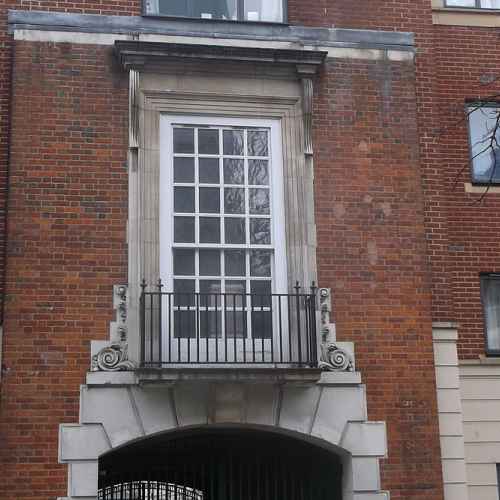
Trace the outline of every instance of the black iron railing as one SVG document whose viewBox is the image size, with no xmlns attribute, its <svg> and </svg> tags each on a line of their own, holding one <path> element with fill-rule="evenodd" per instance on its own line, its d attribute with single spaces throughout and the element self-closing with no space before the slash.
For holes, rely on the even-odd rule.
<svg viewBox="0 0 500 500">
<path fill-rule="evenodd" d="M 140 303 L 141 365 L 146 368 L 158 368 L 181 364 L 196 365 L 273 365 L 317 367 L 318 358 L 316 315 L 316 286 L 312 286 L 309 293 L 302 293 L 298 284 L 293 294 L 199 293 L 182 293 L 164 292 L 161 281 L 153 287 L 149 287 L 143 281 Z"/>
<path fill-rule="evenodd" d="M 158 481 L 141 480 L 143 481 L 130 481 L 112 485 L 99 489 L 98 494 L 98 500 L 203 500 L 203 494 L 202 492 L 189 487 Z"/>
</svg>

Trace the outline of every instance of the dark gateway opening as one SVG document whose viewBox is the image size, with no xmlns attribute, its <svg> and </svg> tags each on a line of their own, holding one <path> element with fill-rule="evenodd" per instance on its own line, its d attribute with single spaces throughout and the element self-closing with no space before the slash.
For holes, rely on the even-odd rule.
<svg viewBox="0 0 500 500">
<path fill-rule="evenodd" d="M 214 429 L 164 434 L 142 440 L 109 453 L 101 457 L 99 463 L 99 500 L 305 500 L 341 500 L 342 469 L 339 457 L 327 450 L 291 437 L 253 430 L 229 429 Z"/>
</svg>

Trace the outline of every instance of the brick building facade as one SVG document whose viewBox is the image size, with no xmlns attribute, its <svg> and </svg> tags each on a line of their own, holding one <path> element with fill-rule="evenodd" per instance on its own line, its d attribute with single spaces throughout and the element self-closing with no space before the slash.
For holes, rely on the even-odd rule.
<svg viewBox="0 0 500 500">
<path fill-rule="evenodd" d="M 244 450 L 244 433 L 255 432 L 255 443 L 273 444 L 322 462 L 317 449 L 327 449 L 341 475 L 325 479 L 332 497 L 346 500 L 499 498 L 495 464 L 500 462 L 495 390 L 500 375 L 494 356 L 486 356 L 484 315 L 480 292 L 481 275 L 498 273 L 497 186 L 486 190 L 471 180 L 467 122 L 459 122 L 466 104 L 495 93 L 499 73 L 498 10 L 448 7 L 439 1 L 314 1 L 310 6 L 288 0 L 288 25 L 146 17 L 140 0 L 112 2 L 6 2 L 1 6 L 2 32 L 0 80 L 0 212 L 0 267 L 3 274 L 3 323 L 0 422 L 0 499 L 95 498 L 116 485 L 148 480 L 160 485 L 159 476 L 133 476 L 127 462 L 138 456 L 154 470 L 150 455 L 156 447 L 191 446 L 208 436 L 215 441 L 234 432 Z M 325 350 L 319 360 L 324 371 L 291 361 L 281 368 L 274 357 L 264 366 L 235 367 L 227 356 L 219 368 L 177 363 L 145 367 L 139 280 L 172 279 L 163 266 L 162 211 L 165 149 L 162 116 L 198 129 L 219 127 L 221 178 L 225 130 L 279 129 L 284 191 L 283 214 L 288 281 L 277 293 L 293 295 L 296 278 L 304 291 L 313 279 L 320 285 L 317 342 Z M 192 494 L 220 496 L 184 479 Z M 343 359 L 339 367 L 328 353 L 330 347 Z M 289 339 L 299 334 L 288 317 Z M 278 254 L 279 238 L 273 233 L 273 256 Z M 220 342 L 206 335 L 206 345 Z M 240 467 L 250 467 L 238 456 Z"/>
</svg>

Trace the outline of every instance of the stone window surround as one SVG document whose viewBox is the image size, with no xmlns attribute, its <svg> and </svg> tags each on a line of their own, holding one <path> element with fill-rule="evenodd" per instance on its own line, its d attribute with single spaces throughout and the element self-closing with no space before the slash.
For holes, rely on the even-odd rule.
<svg viewBox="0 0 500 500">
<path fill-rule="evenodd" d="M 130 360 L 139 361 L 139 303 L 140 283 L 143 278 L 150 284 L 156 283 L 159 276 L 159 177 L 160 159 L 159 130 L 160 116 L 165 114 L 178 115 L 185 114 L 201 116 L 278 119 L 281 124 L 285 193 L 287 263 L 290 288 L 298 280 L 304 287 L 316 280 L 316 240 L 314 216 L 312 148 L 312 107 L 313 77 L 317 67 L 308 63 L 313 54 L 309 52 L 304 54 L 306 64 L 300 64 L 301 55 L 295 51 L 235 50 L 216 49 L 205 47 L 195 48 L 195 60 L 177 60 L 185 52 L 193 57 L 193 48 L 170 44 L 144 44 L 132 42 L 117 42 L 116 51 L 123 65 L 129 72 L 130 89 L 129 170 L 129 219 L 128 223 L 129 263 L 128 303 L 126 330 L 130 333 L 125 340 Z M 139 54 L 152 49 L 167 56 L 149 61 Z M 215 60 L 203 60 L 215 54 Z"/>
</svg>

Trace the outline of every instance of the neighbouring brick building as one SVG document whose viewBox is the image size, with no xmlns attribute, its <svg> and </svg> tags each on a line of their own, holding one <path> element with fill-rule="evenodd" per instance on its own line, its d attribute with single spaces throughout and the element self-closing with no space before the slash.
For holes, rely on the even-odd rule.
<svg viewBox="0 0 500 500">
<path fill-rule="evenodd" d="M 500 173 L 493 148 L 478 150 L 491 131 L 500 106 L 500 3 L 496 0 L 346 1 L 228 0 L 24 1 L 0 3 L 0 257 L 2 304 L 0 403 L 0 500 L 75 498 L 237 500 L 256 498 L 372 500 L 499 500 L 497 466 L 500 461 L 500 214 Z M 478 100 L 486 103 L 463 120 L 465 108 L 472 112 Z"/>
</svg>

